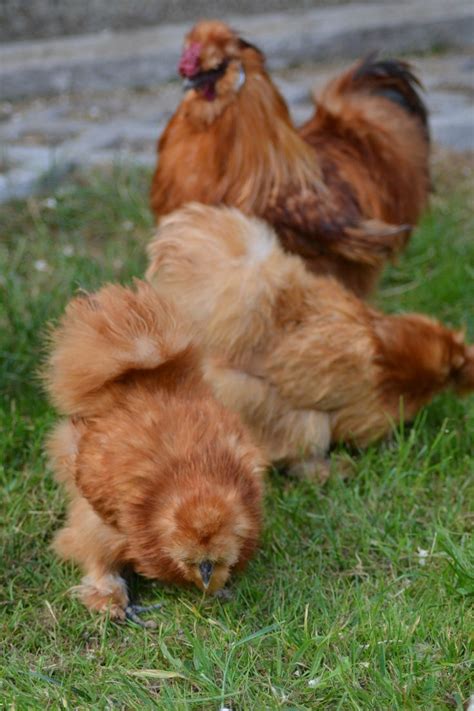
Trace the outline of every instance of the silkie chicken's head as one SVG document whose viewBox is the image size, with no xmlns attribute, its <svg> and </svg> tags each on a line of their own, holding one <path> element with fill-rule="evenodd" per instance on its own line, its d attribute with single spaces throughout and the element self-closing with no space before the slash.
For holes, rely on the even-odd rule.
<svg viewBox="0 0 474 711">
<path fill-rule="evenodd" d="M 218 491 L 204 490 L 187 497 L 176 511 L 174 517 L 174 525 L 168 540 L 167 553 L 177 567 L 184 580 L 194 583 L 198 588 L 207 593 L 216 591 L 224 587 L 233 569 L 243 567 L 257 545 L 260 523 L 257 511 L 259 502 L 254 501 L 250 511 L 244 504 L 239 493 L 231 489 Z"/>
<path fill-rule="evenodd" d="M 224 587 L 233 569 L 242 569 L 257 547 L 262 517 L 261 507 L 263 491 L 263 463 L 259 451 L 251 444 L 241 446 L 241 454 L 227 450 L 192 456 L 185 461 L 175 461 L 166 476 L 167 486 L 157 491 L 150 490 L 132 538 L 135 551 L 134 566 L 137 572 L 148 577 L 179 583 L 192 583 L 208 594 Z"/>
<path fill-rule="evenodd" d="M 197 98 L 208 102 L 223 101 L 227 103 L 238 94 L 245 82 L 244 53 L 250 50 L 253 56 L 261 62 L 264 58 L 257 49 L 237 36 L 225 23 L 218 21 L 201 21 L 195 25 L 185 38 L 184 46 L 178 67 L 179 72 L 184 79 L 184 90 L 195 90 Z"/>
</svg>

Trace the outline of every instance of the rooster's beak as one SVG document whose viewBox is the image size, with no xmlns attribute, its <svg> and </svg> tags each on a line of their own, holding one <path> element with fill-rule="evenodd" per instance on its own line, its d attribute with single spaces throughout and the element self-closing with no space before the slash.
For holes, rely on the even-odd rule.
<svg viewBox="0 0 474 711">
<path fill-rule="evenodd" d="M 204 587 L 207 589 L 208 586 L 213 573 L 214 565 L 211 561 L 207 560 L 203 560 L 199 565 L 199 570 Z"/>
<path fill-rule="evenodd" d="M 210 78 L 213 79 L 214 72 L 201 72 L 192 76 L 184 78 L 182 86 L 184 91 L 192 89 L 198 89 L 202 86 L 209 82 Z"/>
<path fill-rule="evenodd" d="M 224 60 L 217 68 L 204 71 L 200 71 L 196 72 L 191 75 L 184 75 L 183 88 L 186 91 L 190 89 L 197 89 L 210 83 L 214 84 L 219 79 L 225 74 L 228 64 L 228 60 Z"/>
<path fill-rule="evenodd" d="M 188 91 L 188 90 L 196 88 L 196 84 L 193 82 L 192 78 L 185 78 L 183 81 L 182 85 L 183 91 Z"/>
</svg>

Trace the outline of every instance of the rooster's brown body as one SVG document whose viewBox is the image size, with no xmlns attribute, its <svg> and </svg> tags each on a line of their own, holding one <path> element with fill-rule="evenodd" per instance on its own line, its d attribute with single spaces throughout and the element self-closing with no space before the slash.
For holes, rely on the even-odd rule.
<svg viewBox="0 0 474 711">
<path fill-rule="evenodd" d="M 180 68 L 190 87 L 159 142 L 159 160 L 152 183 L 151 204 L 157 219 L 190 201 L 238 207 L 247 214 L 262 217 L 273 225 L 284 248 L 301 255 L 315 273 L 336 275 L 347 287 L 364 296 L 373 288 L 384 262 L 402 248 L 426 203 L 429 185 L 428 165 L 429 149 L 426 111 L 417 92 L 417 81 L 406 62 L 365 60 L 329 84 L 318 99 L 314 117 L 298 130 L 293 125 L 285 102 L 266 72 L 262 52 L 237 37 L 223 22 L 201 22 L 188 35 Z"/>
</svg>

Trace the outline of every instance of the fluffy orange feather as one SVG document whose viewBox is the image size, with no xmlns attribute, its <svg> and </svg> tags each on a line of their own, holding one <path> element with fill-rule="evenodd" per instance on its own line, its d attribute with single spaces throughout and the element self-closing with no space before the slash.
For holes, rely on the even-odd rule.
<svg viewBox="0 0 474 711">
<path fill-rule="evenodd" d="M 172 301 L 184 316 L 191 320 L 207 356 L 206 375 L 216 395 L 226 405 L 241 414 L 272 461 L 285 460 L 306 472 L 325 453 L 331 442 L 342 441 L 365 445 L 389 433 L 401 416 L 409 420 L 440 391 L 451 386 L 460 391 L 474 390 L 474 346 L 466 346 L 462 333 L 448 329 L 435 320 L 419 314 L 386 315 L 370 307 L 332 277 L 311 274 L 300 257 L 284 253 L 269 225 L 232 208 L 217 208 L 193 203 L 163 218 L 149 250 L 150 262 L 147 277 L 159 293 Z"/>
<path fill-rule="evenodd" d="M 209 593 L 223 587 L 232 570 L 243 567 L 257 546 L 261 522 L 262 456 L 237 416 L 219 404 L 203 380 L 201 357 L 188 332 L 178 323 L 173 309 L 142 282 L 133 290 L 111 285 L 92 295 L 73 299 L 52 337 L 52 350 L 46 372 L 47 388 L 56 407 L 66 417 L 51 434 L 48 447 L 57 479 L 66 485 L 70 499 L 66 524 L 57 535 L 53 546 L 60 557 L 77 562 L 86 574 L 76 591 L 85 605 L 94 610 L 109 610 L 111 616 L 123 620 L 129 607 L 128 591 L 121 573 L 123 566 L 131 566 L 142 576 L 180 584 L 193 583 Z"/>
<path fill-rule="evenodd" d="M 207 21 L 198 23 L 186 37 L 180 68 L 189 88 L 159 142 L 159 158 L 151 188 L 151 205 L 157 219 L 190 201 L 236 206 L 247 214 L 264 218 L 274 226 L 284 247 L 303 256 L 313 271 L 335 275 L 357 294 L 366 295 L 373 287 L 386 260 L 401 249 L 425 205 L 429 186 L 428 164 L 429 148 L 425 109 L 417 92 L 417 81 L 406 62 L 365 60 L 329 84 L 318 99 L 316 115 L 299 130 L 293 126 L 286 103 L 266 72 L 263 53 L 240 38 L 223 22 Z"/>
</svg>

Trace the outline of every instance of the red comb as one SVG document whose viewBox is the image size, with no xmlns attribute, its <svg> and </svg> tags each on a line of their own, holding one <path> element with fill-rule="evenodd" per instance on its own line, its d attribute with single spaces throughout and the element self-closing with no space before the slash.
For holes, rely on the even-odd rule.
<svg viewBox="0 0 474 711">
<path fill-rule="evenodd" d="M 178 70 L 181 75 L 189 78 L 194 76 L 200 70 L 200 63 L 201 43 L 193 42 L 184 50 L 178 65 Z"/>
</svg>

